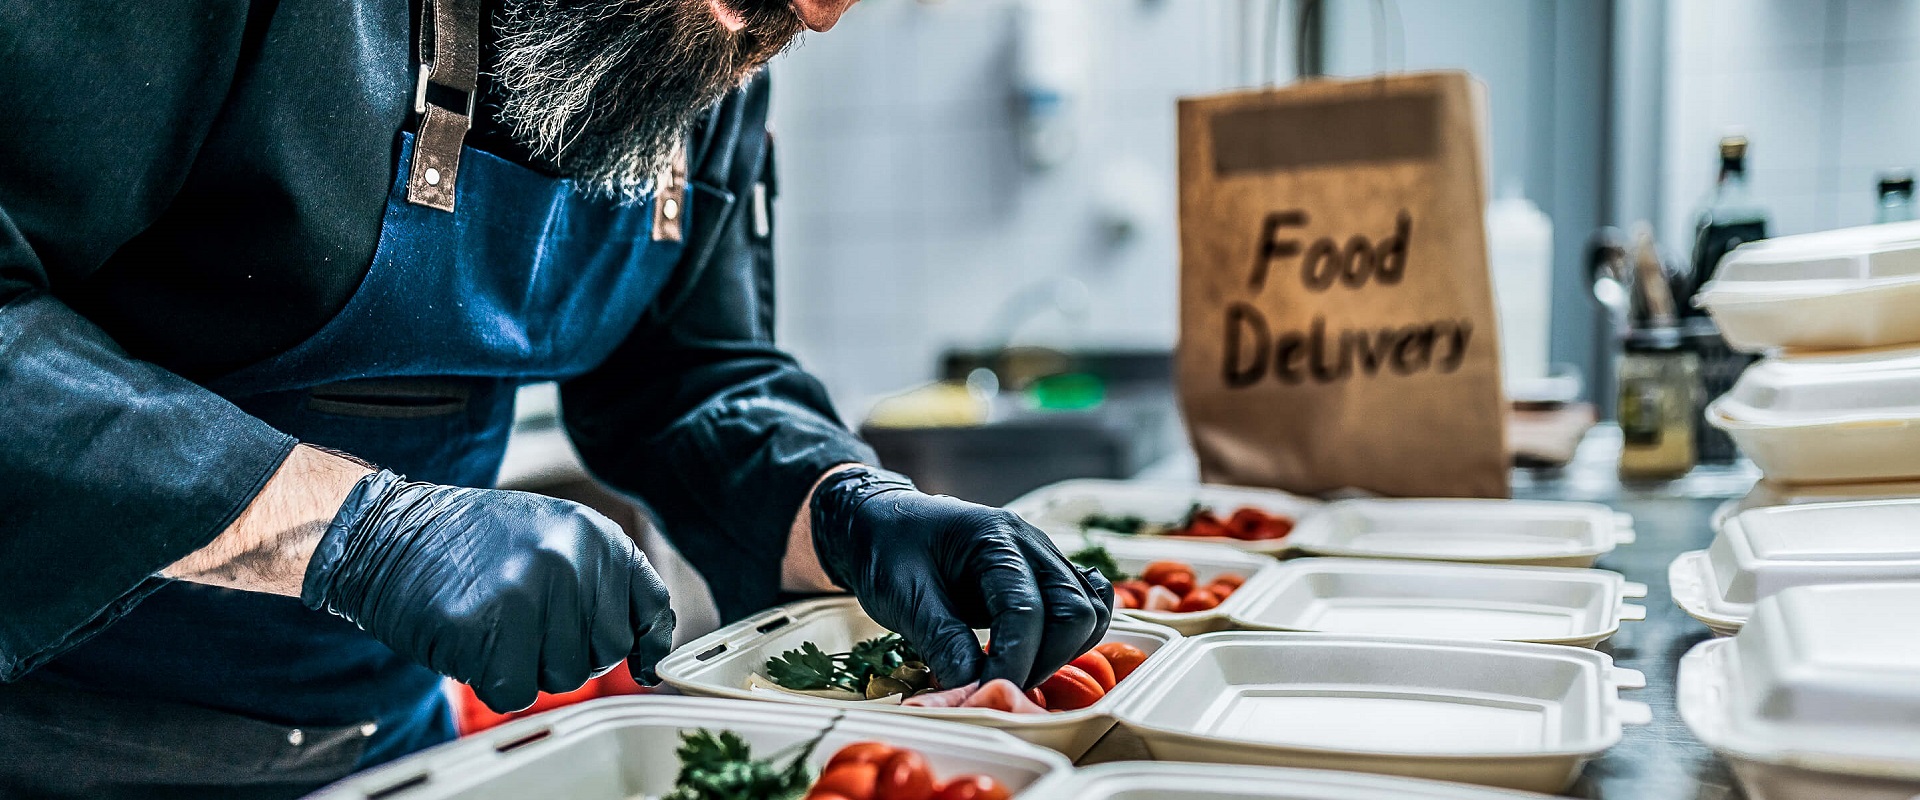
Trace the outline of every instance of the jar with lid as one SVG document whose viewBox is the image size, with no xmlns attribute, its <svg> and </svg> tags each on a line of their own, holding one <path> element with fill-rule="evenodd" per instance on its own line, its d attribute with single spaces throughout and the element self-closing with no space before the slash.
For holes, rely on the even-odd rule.
<svg viewBox="0 0 1920 800">
<path fill-rule="evenodd" d="M 1696 465 L 1697 455 L 1695 439 L 1697 397 L 1700 383 L 1698 355 L 1685 347 L 1682 332 L 1677 328 L 1663 327 L 1631 331 L 1626 338 L 1617 373 L 1618 393 L 1617 415 L 1623 436 L 1623 445 L 1618 474 L 1626 480 L 1658 480 L 1682 477 Z"/>
</svg>

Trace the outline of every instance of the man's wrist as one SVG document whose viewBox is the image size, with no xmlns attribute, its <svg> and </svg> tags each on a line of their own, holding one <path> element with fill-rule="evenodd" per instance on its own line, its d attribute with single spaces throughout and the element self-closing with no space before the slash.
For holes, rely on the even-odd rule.
<svg viewBox="0 0 1920 800">
<path fill-rule="evenodd" d="M 796 513 L 791 526 L 785 554 L 782 560 L 781 587 L 783 591 L 805 593 L 835 592 L 841 590 L 827 574 L 821 565 L 814 545 L 812 528 L 813 500 L 820 487 L 837 474 L 863 466 L 857 463 L 844 463 L 832 467 L 822 473 L 809 488 Z"/>
<path fill-rule="evenodd" d="M 367 467 L 308 445 L 296 446 L 270 480 L 228 528 L 207 545 L 160 571 L 163 577 L 244 590 L 299 597 L 309 561 L 340 506 L 362 477 L 373 472 Z"/>
</svg>

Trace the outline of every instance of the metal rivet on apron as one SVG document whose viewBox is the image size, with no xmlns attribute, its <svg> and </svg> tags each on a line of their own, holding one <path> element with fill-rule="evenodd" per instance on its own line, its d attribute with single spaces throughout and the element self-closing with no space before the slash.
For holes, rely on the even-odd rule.
<svg viewBox="0 0 1920 800">
<path fill-rule="evenodd" d="M 437 169 L 429 167 L 425 172 L 425 179 L 428 184 L 437 186 L 440 181 L 441 176 Z"/>
<path fill-rule="evenodd" d="M 679 208 L 679 202 L 673 198 L 666 198 L 662 203 L 662 214 L 667 220 L 677 219 Z"/>
<path fill-rule="evenodd" d="M 287 736 L 289 744 L 295 746 L 299 746 L 303 744 L 305 738 L 304 733 L 301 729 L 291 729 Z"/>
<path fill-rule="evenodd" d="M 359 730 L 363 737 L 370 737 L 377 733 L 379 726 L 377 722 L 369 722 L 362 725 Z"/>
</svg>

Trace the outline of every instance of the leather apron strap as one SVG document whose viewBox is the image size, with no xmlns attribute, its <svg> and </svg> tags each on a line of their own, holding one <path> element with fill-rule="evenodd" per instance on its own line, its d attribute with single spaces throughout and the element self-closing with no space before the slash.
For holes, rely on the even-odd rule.
<svg viewBox="0 0 1920 800">
<path fill-rule="evenodd" d="M 453 212 L 462 146 L 470 128 L 477 87 L 479 51 L 479 0 L 424 0 L 419 30 L 420 70 L 414 98 L 414 112 L 420 116 L 406 196 L 408 203 Z M 464 107 L 461 111 L 442 104 L 436 96 L 464 95 Z"/>
</svg>

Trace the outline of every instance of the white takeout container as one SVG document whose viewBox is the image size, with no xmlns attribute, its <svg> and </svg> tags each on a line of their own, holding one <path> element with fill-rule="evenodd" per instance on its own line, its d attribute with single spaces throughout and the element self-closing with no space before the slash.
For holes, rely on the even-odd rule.
<svg viewBox="0 0 1920 800">
<path fill-rule="evenodd" d="M 1770 481 L 1787 484 L 1856 483 L 1920 479 L 1920 347 L 1856 352 L 1788 355 L 1763 360 L 1746 369 L 1729 392 L 1711 402 L 1706 412 L 1707 423 L 1726 431 Z"/>
<path fill-rule="evenodd" d="M 1911 312 L 1920 305 L 1920 225 L 1902 223 L 1870 226 L 1764 240 L 1736 248 L 1721 261 L 1712 280 L 1702 288 L 1695 302 L 1708 310 L 1730 346 L 1754 352 L 1777 347 L 1827 349 L 1871 347 L 1920 341 L 1920 316 Z"/>
<path fill-rule="evenodd" d="M 1119 613 L 1138 620 L 1167 626 L 1185 635 L 1191 635 L 1224 629 L 1231 614 L 1245 602 L 1244 597 L 1249 588 L 1256 588 L 1281 564 L 1270 557 L 1208 542 L 1192 542 L 1166 537 L 1087 536 L 1076 534 L 1054 533 L 1050 537 L 1063 553 L 1071 554 L 1091 544 L 1105 547 L 1121 570 L 1135 577 L 1151 562 L 1166 560 L 1183 562 L 1194 568 L 1197 586 L 1206 587 L 1215 577 L 1233 573 L 1246 579 L 1246 583 L 1215 608 L 1207 611 L 1182 613 L 1119 608 Z"/>
<path fill-rule="evenodd" d="M 1752 800 L 1809 800 L 1844 797 L 1850 800 L 1906 800 L 1920 793 L 1920 636 L 1911 635 L 1920 614 L 1920 583 L 1796 586 L 1759 602 L 1751 622 L 1734 638 L 1707 641 L 1695 646 L 1681 661 L 1677 678 L 1678 712 L 1699 740 L 1723 756 Z"/>
<path fill-rule="evenodd" d="M 1078 758 L 1114 726 L 1111 709 L 1140 683 L 1140 676 L 1159 660 L 1159 652 L 1182 636 L 1166 627 L 1120 618 L 1113 621 L 1103 642 L 1125 642 L 1149 654 L 1147 662 L 1094 705 L 1079 710 L 1038 714 L 1018 714 L 978 708 L 929 708 L 829 700 L 780 691 L 748 689 L 749 676 L 763 673 L 767 660 L 811 641 L 828 653 L 847 651 L 854 643 L 889 633 L 863 612 L 854 598 L 824 598 L 790 604 L 751 616 L 682 646 L 659 663 L 658 674 L 664 682 L 689 695 L 764 701 L 774 703 L 871 709 L 879 713 L 974 724 L 1002 730 L 1024 740 Z"/>
<path fill-rule="evenodd" d="M 1173 524 L 1184 518 L 1195 503 L 1210 508 L 1224 521 L 1237 508 L 1250 507 L 1294 519 L 1297 525 L 1325 508 L 1325 503 L 1275 490 L 1170 481 L 1132 481 L 1093 479 L 1072 479 L 1040 488 L 1011 502 L 1006 507 L 1036 526 L 1055 534 L 1079 534 L 1081 521 L 1091 513 L 1112 516 L 1137 516 L 1154 523 Z M 1291 536 L 1272 540 L 1247 541 L 1221 537 L 1161 537 L 1151 537 L 1178 541 L 1223 544 L 1251 552 L 1277 554 L 1288 550 Z"/>
<path fill-rule="evenodd" d="M 1720 635 L 1731 635 L 1747 622 L 1757 601 L 1794 586 L 1920 579 L 1920 499 L 1770 507 L 1743 512 L 1723 523 L 1709 549 L 1682 553 L 1669 567 L 1669 586 L 1676 605 Z"/>
<path fill-rule="evenodd" d="M 1257 586 L 1235 594 L 1247 596 L 1230 614 L 1230 625 L 1236 629 L 1317 632 L 1353 635 L 1400 635 L 1452 639 L 1518 641 L 1593 647 L 1614 634 L 1623 620 L 1645 619 L 1646 608 L 1625 602 L 1625 598 L 1646 596 L 1647 586 L 1626 581 L 1617 573 L 1602 570 L 1331 558 L 1309 558 L 1285 562 Z"/>
<path fill-rule="evenodd" d="M 1920 481 L 1837 484 L 1782 484 L 1760 479 L 1745 496 L 1728 500 L 1715 510 L 1711 523 L 1716 532 L 1724 525 L 1725 521 L 1742 512 L 1753 509 L 1821 503 L 1920 498 Z"/>
<path fill-rule="evenodd" d="M 1643 674 L 1614 666 L 1611 657 L 1588 649 L 1536 644 L 1300 633 L 1220 632 L 1183 640 L 1115 710 L 1124 729 L 1140 738 L 1154 759 L 1337 769 L 1466 782 L 1553 793 L 1569 787 L 1585 763 L 1619 741 L 1623 724 L 1644 724 L 1652 719 L 1648 705 L 1618 698 L 1618 689 L 1644 687 Z"/>
<path fill-rule="evenodd" d="M 1033 788 L 1026 797 L 1049 800 L 1159 800 L 1163 798 L 1192 798 L 1196 800 L 1547 800 L 1545 795 L 1447 782 L 1325 770 L 1172 762 L 1133 761 L 1106 764 L 1060 773 Z"/>
<path fill-rule="evenodd" d="M 921 752 L 940 780 L 963 774 L 989 774 L 1020 794 L 1043 779 L 1072 769 L 1064 757 L 996 731 L 867 712 L 808 707 L 780 707 L 741 701 L 654 695 L 602 699 L 519 720 L 353 776 L 310 796 L 309 800 L 517 800 L 540 797 L 564 797 L 576 800 L 622 800 L 663 796 L 671 789 L 680 765 L 676 753 L 683 730 L 734 731 L 749 743 L 756 759 L 781 754 L 831 728 L 809 759 L 816 773 L 841 746 L 872 739 Z"/>
<path fill-rule="evenodd" d="M 1323 512 L 1302 521 L 1288 541 L 1293 548 L 1312 555 L 1490 563 L 1535 566 L 1590 567 L 1601 556 L 1634 539 L 1631 517 L 1598 504 L 1565 502 L 1457 499 L 1367 499 L 1334 502 Z"/>
</svg>

